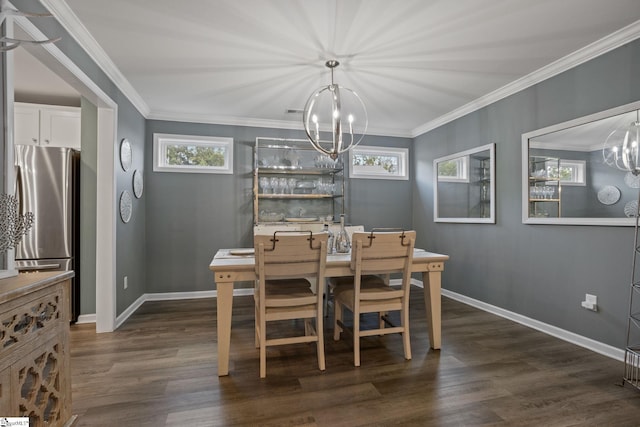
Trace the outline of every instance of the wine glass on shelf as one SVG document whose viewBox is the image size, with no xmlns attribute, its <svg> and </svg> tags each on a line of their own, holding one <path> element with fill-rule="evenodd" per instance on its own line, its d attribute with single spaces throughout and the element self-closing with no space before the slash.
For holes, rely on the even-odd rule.
<svg viewBox="0 0 640 427">
<path fill-rule="evenodd" d="M 294 194 L 294 190 L 295 190 L 297 183 L 297 179 L 295 178 L 289 178 L 287 182 L 288 188 L 290 194 Z"/>
<path fill-rule="evenodd" d="M 270 183 L 268 178 L 266 177 L 260 177 L 259 180 L 259 186 L 261 189 L 263 194 L 269 193 L 268 192 L 270 188 Z"/>
<path fill-rule="evenodd" d="M 278 179 L 278 192 L 279 194 L 283 194 L 287 192 L 288 190 L 288 185 L 287 178 L 282 177 Z"/>
<path fill-rule="evenodd" d="M 270 180 L 270 186 L 273 194 L 275 194 L 277 193 L 278 183 L 278 178 L 276 177 L 271 177 Z"/>
</svg>

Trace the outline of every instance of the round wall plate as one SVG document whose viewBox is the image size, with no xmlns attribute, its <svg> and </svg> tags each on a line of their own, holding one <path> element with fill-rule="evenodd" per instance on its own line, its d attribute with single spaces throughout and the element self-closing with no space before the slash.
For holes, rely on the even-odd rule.
<svg viewBox="0 0 640 427">
<path fill-rule="evenodd" d="M 133 176 L 133 190 L 134 196 L 139 199 L 142 195 L 144 187 L 143 175 L 141 171 L 139 170 L 135 170 Z"/>
<path fill-rule="evenodd" d="M 132 216 L 132 198 L 130 194 L 126 189 L 121 193 L 119 206 L 120 214 L 121 218 L 124 223 L 128 223 Z"/>
<path fill-rule="evenodd" d="M 625 215 L 630 218 L 635 218 L 638 213 L 638 204 L 637 200 L 633 200 L 625 204 L 624 211 Z"/>
<path fill-rule="evenodd" d="M 130 169 L 132 162 L 132 149 L 130 143 L 125 137 L 121 142 L 120 147 L 120 159 L 121 165 L 124 171 L 128 171 Z"/>
<path fill-rule="evenodd" d="M 616 203 L 620 199 L 621 193 L 619 189 L 614 186 L 608 185 L 604 187 L 597 193 L 597 197 L 600 202 L 605 205 L 611 205 Z"/>
<path fill-rule="evenodd" d="M 640 188 L 640 176 L 636 175 L 635 175 L 631 172 L 627 172 L 625 175 L 624 180 L 627 185 L 631 188 Z"/>
</svg>

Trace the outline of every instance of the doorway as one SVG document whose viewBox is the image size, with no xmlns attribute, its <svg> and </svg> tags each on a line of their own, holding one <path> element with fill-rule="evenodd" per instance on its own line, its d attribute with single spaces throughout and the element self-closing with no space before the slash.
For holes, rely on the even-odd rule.
<svg viewBox="0 0 640 427">
<path fill-rule="evenodd" d="M 95 296 L 95 313 L 86 313 L 81 316 L 81 321 L 96 321 L 96 332 L 109 332 L 114 330 L 116 321 L 115 252 L 116 243 L 115 208 L 114 150 L 117 126 L 117 104 L 54 44 L 35 46 L 25 44 L 4 56 L 9 70 L 15 71 L 7 74 L 7 93 L 19 95 L 19 99 L 29 100 L 26 89 L 30 84 L 22 78 L 39 78 L 31 75 L 35 72 L 45 73 L 40 77 L 56 84 L 61 93 L 41 93 L 39 99 L 57 102 L 78 102 L 80 107 L 84 109 L 93 107 L 94 115 L 95 138 L 82 138 L 83 151 L 95 153 L 95 179 L 88 190 L 95 194 L 95 206 L 91 209 L 83 209 L 90 218 L 85 223 L 90 223 L 92 228 L 91 232 L 81 234 L 81 240 L 95 248 L 94 259 L 83 258 L 82 262 L 87 268 L 82 271 L 82 292 Z M 35 26 L 25 19 L 15 21 L 15 36 L 22 39 L 41 40 L 47 38 Z M 13 136 L 13 109 L 11 108 L 7 125 L 10 129 L 9 134 Z M 30 67 L 28 72 L 17 68 L 25 65 L 25 60 Z M 6 164 L 13 164 L 13 159 L 6 158 Z M 32 88 L 37 92 L 38 83 L 34 82 Z M 8 147 L 8 153 L 14 147 Z M 82 120 L 86 120 L 83 113 Z"/>
</svg>

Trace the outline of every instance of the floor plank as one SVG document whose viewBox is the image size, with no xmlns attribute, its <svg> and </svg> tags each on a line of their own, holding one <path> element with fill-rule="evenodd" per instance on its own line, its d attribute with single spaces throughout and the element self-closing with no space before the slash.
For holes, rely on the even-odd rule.
<svg viewBox="0 0 640 427">
<path fill-rule="evenodd" d="M 214 299 L 145 302 L 115 333 L 96 334 L 94 325 L 72 325 L 71 348 L 73 413 L 79 415 L 76 426 L 366 426 L 609 426 L 640 426 L 640 393 L 630 387 L 619 387 L 623 367 L 621 363 L 531 329 L 443 297 L 442 351 L 429 350 L 422 289 L 413 289 L 411 303 L 412 361 L 404 361 L 400 336 L 367 337 L 362 341 L 362 367 L 354 368 L 352 346 L 348 338 L 333 342 L 331 321 L 325 325 L 326 372 L 317 370 L 315 345 L 301 344 L 269 349 L 267 356 L 267 378 L 260 381 L 258 353 L 254 346 L 253 299 L 248 296 L 234 299 L 230 376 L 217 378 L 216 307 Z"/>
</svg>

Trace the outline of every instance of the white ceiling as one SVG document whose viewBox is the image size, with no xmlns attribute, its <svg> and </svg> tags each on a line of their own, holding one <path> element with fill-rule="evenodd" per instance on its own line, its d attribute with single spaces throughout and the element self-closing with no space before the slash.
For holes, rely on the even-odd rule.
<svg viewBox="0 0 640 427">
<path fill-rule="evenodd" d="M 452 115 L 478 107 L 483 99 L 507 96 L 510 87 L 521 88 L 536 82 L 530 74 L 547 77 L 615 46 L 619 42 L 639 37 L 640 0 L 263 0 L 54 0 L 41 0 L 110 73 L 137 107 L 149 118 L 301 128 L 301 115 L 285 113 L 289 109 L 302 109 L 309 94 L 331 80 L 324 61 L 335 58 L 341 62 L 334 76 L 337 83 L 357 91 L 368 108 L 370 134 L 414 136 Z M 83 32 L 85 28 L 105 52 L 99 52 Z M 613 33 L 614 45 L 603 43 Z M 77 17 L 84 27 L 73 24 Z M 571 61 L 557 62 L 568 55 Z"/>
</svg>

